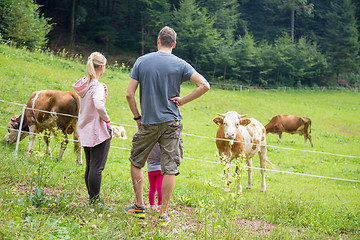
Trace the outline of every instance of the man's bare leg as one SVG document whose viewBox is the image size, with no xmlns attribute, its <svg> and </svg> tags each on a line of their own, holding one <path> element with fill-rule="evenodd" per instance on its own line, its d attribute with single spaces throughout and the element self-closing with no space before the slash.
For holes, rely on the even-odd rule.
<svg viewBox="0 0 360 240">
<path fill-rule="evenodd" d="M 133 185 L 134 190 L 136 199 L 136 206 L 140 207 L 144 207 L 143 192 L 143 185 L 144 179 L 143 170 L 140 168 L 135 167 L 132 163 L 131 166 L 131 174 Z"/>
<path fill-rule="evenodd" d="M 175 175 L 164 175 L 164 176 L 162 184 L 162 204 L 159 215 L 161 216 L 165 216 L 168 210 L 168 206 L 169 207 L 172 194 L 175 184 Z"/>
</svg>

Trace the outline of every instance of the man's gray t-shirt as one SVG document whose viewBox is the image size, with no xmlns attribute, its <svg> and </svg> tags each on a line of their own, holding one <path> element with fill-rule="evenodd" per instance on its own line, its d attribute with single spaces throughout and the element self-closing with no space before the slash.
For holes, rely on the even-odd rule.
<svg viewBox="0 0 360 240">
<path fill-rule="evenodd" d="M 190 79 L 195 70 L 192 66 L 182 59 L 172 54 L 163 52 L 153 52 L 142 56 L 137 59 L 133 67 L 130 77 L 139 82 L 140 88 L 140 102 L 142 118 L 141 121 L 142 124 L 154 124 L 167 122 L 182 119 L 179 109 L 169 98 L 180 96 L 180 87 L 181 83 Z"/>
</svg>

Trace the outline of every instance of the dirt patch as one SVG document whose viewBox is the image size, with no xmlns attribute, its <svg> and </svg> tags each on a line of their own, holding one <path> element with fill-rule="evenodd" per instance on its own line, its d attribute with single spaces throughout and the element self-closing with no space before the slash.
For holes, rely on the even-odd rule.
<svg viewBox="0 0 360 240">
<path fill-rule="evenodd" d="M 47 187 L 43 187 L 41 188 L 44 194 L 45 193 L 47 195 L 52 195 L 56 196 L 63 193 L 63 191 L 58 189 L 54 189 Z M 16 186 L 18 192 L 24 192 L 29 193 L 30 191 L 30 186 L 23 185 L 20 185 Z M 35 194 L 36 186 L 32 186 L 31 193 L 34 194 Z"/>
<path fill-rule="evenodd" d="M 339 125 L 329 124 L 336 129 L 337 129 L 337 132 L 340 132 L 353 135 L 357 135 L 355 134 L 357 133 L 347 128 L 350 126 L 345 126 Z"/>
<path fill-rule="evenodd" d="M 267 223 L 265 221 L 259 220 L 238 219 L 237 219 L 235 219 L 235 221 L 237 225 L 246 227 L 250 229 L 252 231 L 250 232 L 265 233 L 263 234 L 267 233 L 268 234 L 271 230 L 272 228 L 276 227 L 276 225 Z"/>
<path fill-rule="evenodd" d="M 168 231 L 172 231 L 175 229 L 181 229 L 187 232 L 191 235 L 196 236 L 202 235 L 201 231 L 202 232 L 205 228 L 205 221 L 200 217 L 199 219 L 198 215 L 199 215 L 196 208 L 179 205 L 170 207 L 169 211 L 172 218 L 170 226 L 163 230 Z M 261 220 L 255 220 L 243 219 L 235 217 L 231 217 L 226 221 L 231 221 L 233 226 L 235 223 L 240 229 L 244 229 L 250 234 L 269 235 L 272 229 L 278 227 L 277 225 L 267 223 Z M 147 211 L 147 220 L 142 224 L 146 225 L 156 227 L 157 221 L 158 213 L 154 211 Z M 31 188 L 25 184 L 21 184 L 14 187 L 18 193 L 30 193 L 35 194 L 36 186 L 32 186 Z M 57 196 L 64 194 L 63 190 L 47 187 L 42 187 L 42 190 L 46 195 Z M 80 196 L 74 196 L 73 202 L 69 204 L 73 206 L 87 205 L 87 200 Z M 116 206 L 120 203 L 112 202 L 114 203 L 109 202 L 109 204 Z"/>
<path fill-rule="evenodd" d="M 53 198 L 55 202 L 57 201 L 56 197 L 62 197 L 67 196 L 65 197 L 70 197 L 71 194 L 67 193 L 66 193 L 62 190 L 54 188 L 46 187 L 42 187 L 41 189 L 43 194 L 44 194 L 48 197 L 49 197 Z M 31 190 L 29 185 L 23 184 L 19 184 L 21 185 L 14 186 L 18 193 L 27 193 L 27 194 L 31 192 L 32 195 L 35 195 L 37 186 L 33 186 L 32 185 Z M 73 207 L 75 207 L 81 205 L 87 205 L 87 199 L 83 198 L 84 197 L 74 195 L 69 205 Z"/>
<path fill-rule="evenodd" d="M 173 224 L 179 225 L 177 227 L 179 230 L 180 228 L 189 230 L 194 233 L 202 231 L 205 227 L 205 222 L 198 220 L 196 216 L 198 215 L 195 208 L 178 205 L 178 206 L 174 207 L 170 209 L 170 213 L 174 218 Z M 243 219 L 234 217 L 227 221 L 232 221 L 232 224 L 236 224 L 240 229 L 245 229 L 250 234 L 254 233 L 262 235 L 269 235 L 270 231 L 274 228 L 279 227 L 274 224 L 265 223 L 267 222 L 260 220 L 255 220 Z M 178 224 L 177 221 L 181 221 Z"/>
</svg>

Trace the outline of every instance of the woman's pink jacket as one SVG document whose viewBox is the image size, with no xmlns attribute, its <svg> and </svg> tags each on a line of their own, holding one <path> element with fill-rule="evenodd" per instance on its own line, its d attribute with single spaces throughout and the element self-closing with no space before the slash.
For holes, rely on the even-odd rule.
<svg viewBox="0 0 360 240">
<path fill-rule="evenodd" d="M 111 121 L 107 113 L 105 106 L 107 91 L 106 85 L 102 83 L 95 79 L 91 80 L 87 86 L 87 77 L 84 77 L 72 85 L 75 91 L 80 97 L 80 109 L 78 117 L 78 123 L 79 139 L 81 146 L 93 147 L 103 142 L 110 137 L 109 133 L 106 126 L 106 122 Z"/>
</svg>

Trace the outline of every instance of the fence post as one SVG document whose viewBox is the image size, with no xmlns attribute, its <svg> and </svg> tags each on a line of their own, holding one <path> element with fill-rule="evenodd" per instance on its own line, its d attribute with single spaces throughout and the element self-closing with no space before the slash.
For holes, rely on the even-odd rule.
<svg viewBox="0 0 360 240">
<path fill-rule="evenodd" d="M 18 133 L 16 145 L 15 152 L 15 161 L 17 157 L 18 148 L 20 140 L 22 128 L 25 112 L 26 106 L 26 105 L 25 103 L 23 106 L 23 107 L 20 123 Z"/>
<path fill-rule="evenodd" d="M 240 92 L 242 92 L 242 85 L 240 85 Z"/>
</svg>

